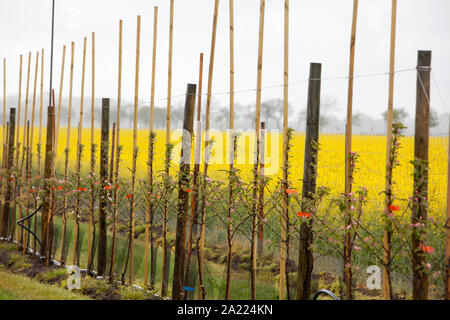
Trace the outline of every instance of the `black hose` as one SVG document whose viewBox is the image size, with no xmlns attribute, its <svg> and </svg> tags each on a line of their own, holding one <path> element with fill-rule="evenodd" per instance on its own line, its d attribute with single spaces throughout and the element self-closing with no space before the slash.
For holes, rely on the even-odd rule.
<svg viewBox="0 0 450 320">
<path fill-rule="evenodd" d="M 339 298 L 332 292 L 328 290 L 324 289 L 322 290 L 320 290 L 314 295 L 313 300 L 317 300 L 318 298 L 321 294 L 326 295 L 330 297 L 334 300 L 339 300 Z"/>
<path fill-rule="evenodd" d="M 27 220 L 28 220 L 35 215 L 36 215 L 41 208 L 42 207 L 42 203 L 33 213 L 28 216 L 21 219 L 17 222 L 18 225 L 30 233 L 36 240 L 39 244 L 41 247 L 41 243 L 40 240 L 32 230 L 27 227 L 23 224 L 22 223 Z"/>
</svg>

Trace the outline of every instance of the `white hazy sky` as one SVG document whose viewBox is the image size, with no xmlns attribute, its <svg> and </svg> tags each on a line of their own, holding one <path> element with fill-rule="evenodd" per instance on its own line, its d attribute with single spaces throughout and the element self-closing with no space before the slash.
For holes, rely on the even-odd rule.
<svg viewBox="0 0 450 320">
<path fill-rule="evenodd" d="M 54 68 L 54 89 L 58 91 L 61 66 L 62 46 L 67 44 L 66 65 L 63 96 L 68 96 L 69 78 L 70 42 L 75 41 L 74 96 L 80 96 L 82 45 L 83 36 L 88 36 L 85 97 L 91 96 L 91 32 L 96 32 L 96 97 L 117 97 L 118 44 L 119 18 L 124 20 L 123 85 L 123 98 L 133 102 L 134 93 L 136 30 L 136 15 L 142 15 L 141 56 L 139 98 L 143 103 L 150 100 L 150 83 L 153 17 L 153 6 L 159 5 L 156 100 L 167 96 L 167 74 L 169 22 L 169 0 L 56 0 Z M 323 63 L 323 78 L 347 76 L 352 9 L 353 0 L 291 0 L 289 73 L 291 82 L 307 79 L 310 61 Z M 447 106 L 450 102 L 450 18 L 450 0 L 398 0 L 398 17 L 396 69 L 415 68 L 417 61 L 417 50 L 433 50 L 433 71 L 442 92 L 442 97 Z M 0 4 L 0 56 L 7 59 L 7 94 L 13 95 L 18 92 L 19 54 L 24 54 L 22 91 L 25 95 L 28 52 L 33 51 L 30 83 L 33 82 L 35 53 L 43 47 L 46 53 L 45 90 L 48 90 L 51 8 L 51 0 L 2 0 Z M 184 94 L 187 82 L 197 83 L 199 52 L 205 52 L 204 81 L 203 87 L 206 89 L 214 0 L 175 0 L 173 74 L 173 95 Z M 391 6 L 391 0 L 360 0 L 355 73 L 361 75 L 388 71 Z M 235 19 L 236 91 L 256 88 L 259 0 L 235 0 Z M 266 0 L 263 73 L 263 86 L 280 85 L 283 81 L 283 18 L 284 0 Z M 363 112 L 377 118 L 386 109 L 388 85 L 387 75 L 357 79 L 355 83 L 354 112 Z M 228 0 L 220 0 L 213 92 L 229 91 L 229 21 Z M 412 114 L 414 110 L 416 77 L 414 71 L 397 74 L 395 94 L 395 107 L 404 107 Z M 339 106 L 331 112 L 344 118 L 347 95 L 347 80 L 323 80 L 322 93 L 337 98 Z M 306 105 L 307 83 L 301 83 L 290 86 L 289 99 L 295 113 L 301 111 Z M 255 102 L 255 92 L 236 94 L 236 103 L 251 104 Z M 263 90 L 263 100 L 282 97 L 282 88 Z M 433 87 L 432 104 L 439 113 L 447 112 Z M 226 95 L 216 95 L 211 110 L 226 106 L 228 99 Z M 17 101 L 7 101 L 7 107 L 17 106 Z M 182 98 L 173 100 L 174 105 L 180 103 Z M 157 102 L 160 107 L 166 102 Z"/>
</svg>

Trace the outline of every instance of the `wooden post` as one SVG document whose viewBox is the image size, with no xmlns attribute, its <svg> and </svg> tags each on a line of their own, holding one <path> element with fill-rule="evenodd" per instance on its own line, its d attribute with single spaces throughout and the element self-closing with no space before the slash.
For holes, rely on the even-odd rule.
<svg viewBox="0 0 450 320">
<path fill-rule="evenodd" d="M 262 258 L 264 251 L 264 227 L 263 223 L 264 215 L 264 190 L 265 184 L 261 183 L 259 191 L 259 204 L 258 209 L 259 213 L 258 222 L 259 220 L 258 229 L 258 237 L 257 248 L 258 256 Z M 264 173 L 265 145 L 266 133 L 266 127 L 265 122 L 261 122 L 260 145 L 259 149 L 260 151 L 260 178 L 264 178 L 265 174 Z"/>
<path fill-rule="evenodd" d="M 203 53 L 200 53 L 199 72 L 198 94 L 197 109 L 196 140 L 194 160 L 195 164 L 194 165 L 193 190 L 191 209 L 191 220 L 193 225 L 193 229 L 192 231 L 196 238 L 196 243 L 195 250 L 197 255 L 198 267 L 199 282 L 198 297 L 199 301 L 204 295 L 204 287 L 202 281 L 202 276 L 203 266 L 200 262 L 200 256 L 199 243 L 200 237 L 198 237 L 198 205 L 199 191 L 198 178 L 200 169 L 202 141 L 201 114 L 202 93 L 203 73 Z M 187 285 L 192 285 L 188 278 L 186 282 Z M 202 219 L 201 224 L 205 223 Z"/>
<path fill-rule="evenodd" d="M 10 109 L 10 114 L 8 140 L 7 162 L 6 165 L 7 172 L 9 173 L 13 167 L 14 159 L 14 149 L 15 133 L 16 115 L 16 111 L 15 107 Z M 0 227 L 0 237 L 6 239 L 8 236 L 9 216 L 10 212 L 11 199 L 13 191 L 13 183 L 10 181 L 5 183 L 7 184 L 6 188 L 5 203 L 4 203 L 1 222 Z M 12 174 L 8 174 L 9 177 Z"/>
<path fill-rule="evenodd" d="M 80 188 L 81 178 L 80 173 L 81 167 L 82 145 L 82 138 L 83 118 L 84 96 L 85 71 L 86 59 L 86 46 L 87 38 L 84 36 L 83 47 L 82 72 L 81 86 L 80 113 L 78 127 L 77 152 L 76 175 L 77 184 L 77 188 Z M 73 264 L 80 266 L 80 257 L 79 228 L 79 221 L 78 216 L 80 213 L 80 197 L 78 192 L 76 197 L 75 210 L 75 216 L 74 237 L 74 245 Z"/>
<path fill-rule="evenodd" d="M 345 139 L 345 194 L 348 199 L 352 190 L 351 177 L 351 162 L 350 155 L 352 151 L 352 120 L 353 98 L 353 93 L 355 50 L 358 4 L 358 0 L 354 0 L 350 50 L 349 76 L 347 110 L 347 119 Z M 352 281 L 351 258 L 351 239 L 350 234 L 346 233 L 344 241 L 344 282 L 346 287 L 345 290 L 346 300 L 352 300 Z M 350 212 L 345 211 L 345 229 L 351 224 Z"/>
<path fill-rule="evenodd" d="M 46 254 L 46 266 L 52 265 L 52 254 L 54 231 L 53 233 L 54 228 L 55 200 L 54 196 L 53 187 L 50 183 L 49 194 L 49 202 L 50 206 L 48 218 L 48 227 L 47 246 L 48 254 Z M 50 180 L 55 177 L 55 150 L 54 146 L 55 132 L 56 127 L 55 125 L 56 119 L 56 115 L 55 113 L 56 109 L 54 88 L 51 92 L 52 100 L 52 108 L 53 112 L 51 124 L 52 146 L 48 153 L 46 148 L 46 157 L 50 152 L 50 160 L 49 158 L 50 166 Z M 49 180 L 45 179 L 44 184 Z M 43 189 L 45 190 L 45 184 Z"/>
<path fill-rule="evenodd" d="M 172 0 L 170 2 L 169 40 L 168 67 L 168 82 L 167 103 L 166 126 L 166 157 L 170 147 L 170 127 L 171 105 L 172 81 L 172 66 L 173 44 L 173 27 L 174 5 L 174 1 Z M 170 266 L 167 260 L 167 256 L 170 254 L 169 249 L 170 249 L 167 240 L 168 205 L 167 195 L 164 200 L 162 231 L 163 235 L 163 239 L 162 268 L 162 275 L 161 294 L 164 298 L 167 294 L 167 289 L 169 278 L 169 268 Z M 166 177 L 168 177 L 170 168 L 170 157 L 166 158 L 165 172 Z"/>
<path fill-rule="evenodd" d="M 101 135 L 100 158 L 100 179 L 102 187 L 100 192 L 99 209 L 99 223 L 98 246 L 98 261 L 97 266 L 99 275 L 103 276 L 106 270 L 107 256 L 107 226 L 106 219 L 108 208 L 108 191 L 104 188 L 109 185 L 108 178 L 108 163 L 109 141 L 109 109 L 110 100 L 107 98 L 103 98 L 102 101 Z"/>
<path fill-rule="evenodd" d="M 19 85 L 18 105 L 17 112 L 17 116 L 16 137 L 16 154 L 15 163 L 17 168 L 18 166 L 19 155 L 20 143 L 20 136 L 19 138 L 20 131 L 19 133 L 20 128 L 20 124 L 21 106 L 21 101 L 22 81 L 22 71 L 23 57 L 21 54 L 20 56 Z"/>
<path fill-rule="evenodd" d="M 114 122 L 112 126 L 111 141 L 111 152 L 110 156 L 109 173 L 109 182 L 112 186 L 113 185 L 114 179 L 114 169 L 115 151 L 116 131 L 116 123 Z"/>
<path fill-rule="evenodd" d="M 30 122 L 28 119 L 26 126 L 26 144 L 25 153 L 23 157 L 25 158 L 25 181 L 23 188 L 26 188 L 25 192 L 31 189 L 31 175 L 29 165 L 29 159 L 30 151 L 29 153 L 30 137 Z M 23 228 L 21 228 L 21 232 L 22 250 L 23 255 L 27 254 L 28 250 L 29 238 L 28 239 L 29 232 L 23 232 Z M 21 208 L 25 205 L 25 212 L 26 210 L 25 216 L 29 215 L 30 200 L 27 198 Z M 30 220 L 27 220 L 28 228 L 30 227 Z"/>
<path fill-rule="evenodd" d="M 197 210 L 198 188 L 198 175 L 200 166 L 201 140 L 201 95 L 203 60 L 203 53 L 200 53 L 199 87 L 198 99 L 199 101 L 197 109 L 197 131 L 194 135 L 196 138 L 196 144 L 194 147 L 194 163 L 192 187 L 191 210 L 187 243 L 186 266 L 186 272 L 184 282 L 187 287 L 195 287 L 196 279 L 192 276 L 195 276 L 195 263 L 193 268 L 191 264 L 191 259 L 193 250 L 198 255 L 198 245 L 193 249 L 194 236 L 197 240 L 198 226 L 198 214 Z M 184 300 L 192 300 L 194 295 L 193 291 L 184 291 Z M 199 289 L 200 293 L 202 289 L 200 284 Z"/>
<path fill-rule="evenodd" d="M 65 152 L 64 173 L 64 181 L 67 181 L 68 176 L 70 145 L 71 118 L 72 108 L 73 81 L 74 55 L 74 47 L 75 45 L 73 41 L 71 44 L 71 53 L 70 74 L 69 97 L 69 105 L 67 123 L 67 131 Z M 65 192 L 63 202 L 63 211 L 62 216 L 63 220 L 62 225 L 62 233 L 61 237 L 62 241 L 61 248 L 61 253 L 60 262 L 65 265 L 66 255 L 66 227 L 67 219 L 66 215 L 67 211 L 67 196 Z"/>
<path fill-rule="evenodd" d="M 210 153 L 209 147 L 210 143 L 209 138 L 210 123 L 211 103 L 212 88 L 213 76 L 214 64 L 215 50 L 217 27 L 218 16 L 219 0 L 215 0 L 212 33 L 210 56 L 208 77 L 207 98 L 206 110 L 205 129 L 205 134 L 204 151 L 205 155 L 204 160 L 204 177 L 206 177 L 208 171 L 209 151 Z M 204 258 L 205 234 L 206 232 L 206 210 L 204 202 L 206 202 L 202 200 L 201 215 L 201 220 L 202 220 L 200 237 L 199 244 L 199 264 L 200 268 L 203 268 Z M 205 297 L 205 292 L 202 286 L 202 299 L 206 298 Z M 202 196 L 204 200 L 206 196 L 204 191 Z"/>
<path fill-rule="evenodd" d="M 310 70 L 307 109 L 307 119 L 305 143 L 305 150 L 302 197 L 304 201 L 302 211 L 309 210 L 305 203 L 309 200 L 311 200 L 316 190 L 316 185 L 318 153 L 319 131 L 320 105 L 321 83 L 321 64 L 317 63 L 311 63 Z M 311 292 L 311 285 L 313 266 L 313 248 L 312 250 L 313 239 L 312 228 L 313 220 L 302 223 L 300 228 L 299 243 L 298 270 L 297 275 L 297 300 L 309 300 Z"/>
<path fill-rule="evenodd" d="M 154 253 L 153 242 L 153 205 L 150 197 L 153 196 L 153 169 L 154 149 L 153 151 L 154 143 L 154 134 L 153 130 L 154 124 L 154 104 L 155 84 L 156 62 L 157 32 L 157 27 L 158 7 L 155 5 L 154 10 L 153 44 L 152 61 L 151 91 L 150 114 L 149 137 L 148 151 L 147 170 L 148 191 L 151 195 L 147 197 L 145 224 L 145 242 L 144 265 L 144 287 L 148 287 L 148 270 L 149 242 L 151 242 L 151 258 L 153 263 L 154 258 L 153 251 Z M 151 281 L 152 286 L 155 284 Z M 152 226 L 152 230 L 148 229 Z M 151 241 L 149 241 L 149 237 L 151 237 Z M 151 230 L 151 235 L 148 234 Z"/>
<path fill-rule="evenodd" d="M 31 123 L 30 142 L 29 149 L 30 147 L 30 160 L 29 158 L 30 164 L 30 171 L 32 171 L 32 167 L 33 163 L 32 161 L 33 151 L 34 131 L 35 121 L 35 117 L 36 97 L 37 82 L 38 74 L 39 54 L 39 50 L 38 52 L 37 50 L 36 55 L 35 77 L 34 80 L 33 97 L 32 108 Z"/>
<path fill-rule="evenodd" d="M 51 234 L 48 232 L 51 228 L 49 221 L 50 221 L 51 209 L 51 182 L 48 180 L 52 177 L 54 156 L 53 154 L 54 150 L 53 148 L 54 144 L 54 123 L 55 119 L 54 106 L 49 106 L 48 109 L 47 122 L 46 145 L 45 161 L 44 176 L 44 196 L 42 210 L 42 220 L 41 251 L 41 255 L 44 255 L 48 259 L 52 257 L 48 256 L 51 254 L 51 247 L 49 246 Z"/>
<path fill-rule="evenodd" d="M 94 184 L 93 182 L 95 174 L 94 172 L 95 168 L 95 160 L 96 146 L 94 140 L 95 102 L 95 34 L 96 33 L 92 32 L 92 75 L 91 79 L 92 83 L 91 87 L 92 91 L 91 98 L 91 136 L 90 159 L 90 175 L 91 179 L 90 188 L 90 205 L 88 237 L 88 274 L 92 273 L 94 268 L 93 265 L 95 257 L 95 238 L 96 228 L 94 220 L 95 210 L 95 197 Z"/>
<path fill-rule="evenodd" d="M 42 49 L 41 60 L 41 69 L 40 90 L 40 99 L 39 120 L 39 133 L 38 146 L 37 144 L 38 150 L 38 175 L 41 175 L 41 156 L 42 136 L 42 124 L 43 104 L 43 92 L 44 72 L 44 49 Z"/>
<path fill-rule="evenodd" d="M 259 149 L 260 145 L 260 128 L 261 106 L 262 69 L 263 57 L 264 22 L 265 14 L 265 0 L 260 0 L 260 7 L 259 33 L 258 52 L 257 75 L 256 105 L 255 120 L 255 142 L 256 150 L 254 160 L 255 160 L 254 169 L 253 203 L 252 208 L 252 226 L 251 230 L 252 234 L 251 239 L 251 266 L 250 270 L 251 272 L 250 276 L 251 284 L 251 299 L 256 300 L 256 279 L 257 257 L 257 247 L 258 209 L 259 202 L 257 198 L 258 191 L 260 151 Z M 288 1 L 286 5 L 288 6 Z"/>
<path fill-rule="evenodd" d="M 171 111 L 172 77 L 172 68 L 173 46 L 173 32 L 174 4 L 174 0 L 170 0 L 170 11 L 169 34 L 169 38 L 168 69 L 168 81 L 167 102 L 166 125 L 166 144 L 170 144 L 170 123 Z"/>
<path fill-rule="evenodd" d="M 209 66 L 208 83 L 207 94 L 206 117 L 206 123 L 205 128 L 206 132 L 205 141 L 205 153 L 209 146 L 209 139 L 210 119 L 210 114 L 212 95 L 213 72 L 214 68 L 215 49 L 216 41 L 217 26 L 218 16 L 219 0 L 215 0 L 214 13 L 213 21 L 212 36 L 210 58 Z M 205 175 L 207 174 L 207 170 L 208 162 L 205 158 Z"/>
<path fill-rule="evenodd" d="M 58 150 L 58 142 L 59 132 L 60 122 L 61 108 L 61 104 L 63 88 L 64 71 L 65 65 L 65 61 L 66 45 L 63 45 L 63 50 L 62 59 L 61 70 L 60 85 L 58 99 L 57 121 L 56 125 L 55 146 L 55 152 L 57 156 Z"/>
<path fill-rule="evenodd" d="M 134 194 L 135 190 L 136 168 L 136 161 L 138 149 L 137 148 L 137 127 L 138 105 L 139 74 L 140 45 L 141 16 L 137 16 L 137 31 L 136 54 L 136 60 L 135 83 L 134 113 L 133 132 L 133 157 L 132 170 L 131 193 L 132 202 L 131 207 L 131 219 L 130 242 L 130 257 L 129 284 L 132 285 L 133 283 L 133 261 L 134 244 L 135 222 L 135 196 Z"/>
<path fill-rule="evenodd" d="M 92 92 L 91 97 L 91 145 L 94 144 L 94 131 L 95 111 L 95 32 L 92 32 L 92 69 L 91 88 Z M 94 168 L 91 168 L 92 173 L 94 170 Z"/>
<path fill-rule="evenodd" d="M 42 135 L 42 125 L 43 103 L 43 94 L 44 72 L 44 49 L 42 49 L 41 58 L 41 64 L 40 87 L 40 95 L 39 118 L 39 123 L 38 136 L 37 151 L 38 155 L 37 156 L 38 160 L 37 161 L 37 170 L 38 174 L 37 175 L 40 180 L 41 174 L 41 157 Z M 34 233 L 37 234 L 38 217 L 35 217 L 34 222 Z M 34 238 L 33 249 L 35 256 L 37 251 L 37 242 Z M 42 185 L 41 184 L 39 179 L 38 181 L 38 186 Z"/>
<path fill-rule="evenodd" d="M 396 30 L 397 0 L 392 0 L 391 32 L 390 53 L 389 95 L 388 100 L 387 125 L 386 154 L 386 177 L 385 181 L 386 185 L 385 204 L 385 223 L 384 238 L 383 267 L 383 297 L 385 300 L 389 300 L 393 299 L 393 295 L 391 285 L 390 263 L 391 261 L 391 250 L 392 224 L 387 217 L 392 213 L 389 208 L 392 203 L 392 164 L 390 160 L 391 149 L 392 147 L 392 133 L 393 113 L 394 91 L 395 52 Z"/>
<path fill-rule="evenodd" d="M 228 216 L 229 222 L 227 228 L 228 247 L 227 258 L 227 276 L 225 292 L 225 299 L 230 300 L 231 272 L 232 248 L 232 233 L 233 231 L 232 216 L 234 208 L 234 200 L 233 177 L 235 177 L 234 169 L 235 155 L 235 148 L 236 138 L 234 132 L 234 116 L 235 96 L 234 92 L 235 88 L 235 76 L 234 72 L 235 66 L 234 51 L 234 0 L 229 0 L 229 26 L 230 60 L 230 94 L 229 101 L 230 105 L 229 110 L 230 114 L 229 125 L 230 133 L 228 149 L 229 147 L 229 159 L 230 163 L 229 170 L 229 184 L 228 207 Z"/>
<path fill-rule="evenodd" d="M 280 259 L 280 268 L 279 291 L 279 300 L 284 300 L 285 267 L 286 263 L 286 238 L 287 240 L 286 230 L 288 203 L 287 194 L 286 194 L 288 175 L 287 164 L 288 160 L 287 156 L 288 142 L 288 92 L 289 58 L 289 24 L 288 20 L 289 16 L 289 4 L 288 0 L 285 0 L 285 10 L 284 33 L 284 85 L 283 98 L 284 102 L 283 107 L 283 155 L 282 198 L 281 230 Z"/>
<path fill-rule="evenodd" d="M 414 171 L 417 175 L 414 180 L 413 197 L 415 199 L 412 210 L 412 224 L 419 224 L 426 223 L 427 217 L 428 191 L 428 175 L 429 143 L 430 92 L 430 85 L 431 63 L 432 51 L 418 51 L 416 107 L 414 151 L 415 160 Z M 428 300 L 428 275 L 425 269 L 425 254 L 422 249 L 426 240 L 427 239 L 423 239 L 421 227 L 413 229 L 412 236 L 412 248 L 413 290 L 413 300 Z"/>
<path fill-rule="evenodd" d="M 26 135 L 28 115 L 29 92 L 30 75 L 31 65 L 31 53 L 30 51 L 28 57 L 27 78 L 26 90 L 25 103 L 24 117 L 23 128 L 23 134 L 22 141 L 23 139 L 22 154 L 22 160 L 20 170 L 20 174 L 22 174 L 24 161 L 25 154 L 24 150 L 26 149 Z M 19 125 L 20 127 L 20 122 Z"/>
<path fill-rule="evenodd" d="M 116 147 L 115 157 L 114 180 L 115 187 L 116 186 L 118 185 L 118 178 L 120 154 L 120 135 L 121 95 L 122 68 L 122 50 L 123 28 L 123 22 L 121 19 L 119 22 L 119 39 L 118 62 L 118 87 L 117 110 L 117 134 L 115 147 Z M 112 234 L 111 253 L 111 257 L 109 274 L 110 283 L 114 278 L 114 269 L 116 250 L 116 244 L 117 218 L 117 186 L 113 190 L 113 229 Z"/>
<path fill-rule="evenodd" d="M 29 93 L 30 72 L 31 66 L 31 52 L 29 52 L 28 57 L 27 77 L 26 86 L 25 106 L 24 115 L 23 131 L 22 140 L 22 160 L 17 162 L 17 169 L 19 170 L 18 177 L 16 181 L 16 193 L 20 198 L 23 196 L 21 188 L 22 187 L 21 183 L 23 172 L 24 163 L 26 152 L 26 136 L 28 111 Z M 18 251 L 21 249 L 23 238 L 23 229 L 18 227 L 17 232 L 17 241 L 16 245 Z M 22 201 L 15 201 L 14 205 L 13 212 L 16 212 L 16 204 L 20 205 L 19 206 L 18 215 L 18 219 L 21 220 L 22 216 L 23 206 Z M 18 118 L 18 125 L 20 128 L 20 118 Z M 19 158 L 20 151 L 16 152 Z"/>
<path fill-rule="evenodd" d="M 229 0 L 229 12 L 230 24 L 229 28 L 230 38 L 230 77 L 229 82 L 230 80 L 230 101 L 229 99 L 230 107 L 230 119 L 229 128 L 231 132 L 231 137 L 229 146 L 230 162 L 230 169 L 234 168 L 233 167 L 234 161 L 234 113 L 235 99 L 234 101 L 235 95 L 234 91 L 235 89 L 235 60 L 234 55 L 235 57 L 234 32 L 234 0 Z"/>
<path fill-rule="evenodd" d="M 173 275 L 172 300 L 182 300 L 184 293 L 184 285 L 185 259 L 186 237 L 186 232 L 189 203 L 189 180 L 191 157 L 195 104 L 196 84 L 188 84 L 187 88 L 184 116 L 182 144 L 180 168 L 179 185 L 180 186 L 178 200 L 179 205 L 177 219 L 175 246 L 175 258 Z"/>
</svg>

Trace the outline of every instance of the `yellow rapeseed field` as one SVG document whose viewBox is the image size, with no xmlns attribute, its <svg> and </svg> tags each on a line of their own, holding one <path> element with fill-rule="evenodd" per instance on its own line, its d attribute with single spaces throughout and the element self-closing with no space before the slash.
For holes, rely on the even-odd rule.
<svg viewBox="0 0 450 320">
<path fill-rule="evenodd" d="M 375 209 L 382 206 L 383 196 L 379 193 L 384 190 L 386 148 L 384 136 L 362 136 L 353 136 L 353 151 L 358 152 L 360 156 L 355 179 L 355 188 L 363 186 L 369 190 L 369 206 Z M 318 186 L 326 186 L 331 188 L 333 194 L 337 195 L 344 190 L 344 135 L 320 135 L 320 144 L 318 178 Z M 431 211 L 442 215 L 446 207 L 447 167 L 447 159 L 448 141 L 447 137 L 430 137 L 430 175 L 429 194 Z M 400 165 L 394 173 L 396 199 L 407 199 L 412 193 L 412 175 L 413 167 L 410 163 L 414 156 L 414 137 L 405 137 L 401 139 L 400 160 Z M 277 133 L 267 134 L 265 153 L 266 173 L 272 180 L 272 186 L 281 176 L 282 148 L 281 135 Z M 294 133 L 290 158 L 290 182 L 293 188 L 301 191 L 301 180 L 303 173 L 304 149 L 304 133 Z M 227 152 L 225 147 L 228 143 L 226 135 L 220 132 L 214 132 L 211 136 L 214 141 L 209 174 L 212 178 L 220 178 L 224 176 L 228 166 L 226 162 Z M 237 167 L 242 170 L 242 175 L 245 180 L 250 179 L 252 167 L 251 161 L 254 149 L 253 135 L 243 133 L 238 140 L 238 152 Z M 123 147 L 121 159 L 120 172 L 121 176 L 125 178 L 131 175 L 130 171 L 132 159 L 132 129 L 121 129 L 120 143 Z M 148 130 L 138 130 L 138 145 L 139 151 L 137 165 L 138 176 L 144 179 L 146 172 L 148 149 Z M 165 148 L 165 132 L 161 130 L 157 132 L 155 151 L 155 173 L 163 168 Z M 85 146 L 82 164 L 83 170 L 88 170 L 90 155 L 90 128 L 83 129 L 82 142 Z M 60 128 L 58 147 L 57 168 L 61 170 L 64 163 L 64 150 L 66 146 L 66 128 Z M 179 158 L 181 136 L 180 132 L 174 131 L 171 142 L 176 144 L 172 169 L 174 175 L 178 169 L 177 162 Z M 76 156 L 77 131 L 75 127 L 71 130 L 70 145 L 70 167 L 74 169 Z M 100 144 L 100 129 L 95 129 L 95 143 Z M 38 140 L 38 134 L 37 129 L 34 135 L 34 148 L 32 152 L 36 153 L 36 144 Z M 96 158 L 97 164 L 99 160 L 98 145 Z M 45 146 L 45 132 L 43 132 L 43 143 Z"/>
</svg>

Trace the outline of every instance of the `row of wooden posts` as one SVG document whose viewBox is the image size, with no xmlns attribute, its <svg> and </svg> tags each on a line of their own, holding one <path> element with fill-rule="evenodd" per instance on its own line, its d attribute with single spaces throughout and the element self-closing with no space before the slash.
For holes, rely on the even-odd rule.
<svg viewBox="0 0 450 320">
<path fill-rule="evenodd" d="M 418 84 L 417 101 L 416 134 L 415 157 L 428 160 L 429 83 L 431 52 L 419 52 Z M 358 9 L 358 0 L 354 0 L 352 26 L 351 30 L 347 118 L 345 145 L 345 195 L 351 194 L 350 167 L 350 160 L 348 156 L 352 151 L 352 119 L 354 68 Z M 287 153 L 289 66 L 289 0 L 285 0 L 284 20 L 283 145 L 283 189 L 287 189 L 288 173 L 287 167 L 288 157 Z M 389 155 L 392 139 L 393 102 L 394 92 L 397 0 L 392 0 L 391 38 L 387 132 L 386 189 L 390 187 L 391 181 Z M 58 142 L 66 47 L 63 46 L 61 78 L 57 105 L 49 107 L 48 112 L 45 168 L 43 177 L 50 177 L 54 168 L 54 158 L 47 158 L 48 150 L 55 150 Z M 311 227 L 305 224 L 301 230 L 299 258 L 299 288 L 309 288 L 312 270 Z M 260 140 L 262 70 L 264 29 L 265 0 L 260 0 L 255 126 L 257 146 Z M 8 166 L 15 160 L 18 166 L 20 145 L 19 138 L 20 124 L 16 126 L 15 109 L 11 109 L 9 127 L 5 126 L 6 104 L 3 99 L 3 128 L 4 145 L 8 143 L 8 152 L 3 152 L 5 161 Z M 137 16 L 136 58 L 133 135 L 133 153 L 131 183 L 131 194 L 133 195 L 136 182 L 137 136 L 137 117 L 139 93 L 140 34 L 141 18 Z M 206 114 L 204 147 L 208 150 L 214 63 L 214 58 L 218 17 L 219 0 L 215 0 L 207 88 Z M 318 125 L 320 98 L 320 81 L 310 81 L 308 104 L 307 145 L 318 140 Z M 120 137 L 120 122 L 122 67 L 122 34 L 123 24 L 121 19 L 119 26 L 117 118 L 114 133 L 115 156 L 110 157 L 115 169 L 111 174 L 116 182 L 118 178 Z M 170 121 L 171 115 L 174 0 L 170 0 L 169 49 L 166 138 L 169 143 L 171 130 Z M 229 0 L 230 70 L 230 129 L 234 130 L 234 7 L 233 0 Z M 279 298 L 284 298 L 286 256 L 285 256 L 287 196 L 284 192 L 281 236 Z M 154 118 L 153 114 L 154 106 L 158 13 L 158 8 L 154 7 L 152 74 L 149 136 L 153 136 Z M 78 182 L 80 177 L 81 136 L 83 125 L 83 111 L 87 37 L 85 37 L 83 48 L 80 115 L 78 127 L 77 164 Z M 92 33 L 92 84 L 91 107 L 91 160 L 90 173 L 94 174 L 94 108 L 95 86 L 95 33 Z M 198 213 L 205 219 L 204 208 L 196 208 L 198 200 L 195 195 L 192 200 L 191 219 L 189 224 L 188 239 L 198 231 L 201 235 L 200 251 L 203 252 L 205 227 L 205 223 L 200 223 L 201 230 L 197 230 Z M 198 92 L 195 86 L 188 86 L 187 103 L 189 110 L 188 115 L 193 114 L 193 103 L 198 96 L 197 122 L 200 123 L 202 89 L 203 55 L 201 53 Z M 42 213 L 42 243 L 41 252 L 45 255 L 49 249 L 46 241 L 51 223 L 51 191 L 44 199 Z M 71 46 L 69 101 L 66 148 L 69 149 L 70 137 L 74 57 L 74 41 Z M 384 250 L 385 254 L 384 279 L 390 279 L 389 266 L 391 247 L 391 238 L 390 225 L 385 225 Z M 414 271 L 414 290 L 416 298 L 426 298 L 427 279 L 425 274 Z M 43 71 L 44 50 L 41 52 L 41 91 L 39 121 L 38 168 L 40 173 L 41 167 Z M 31 120 L 30 140 L 33 142 L 39 51 L 36 55 L 36 63 Z M 152 204 L 148 202 L 146 213 L 145 285 L 148 280 L 148 222 L 151 218 Z M 31 53 L 29 53 L 28 65 L 23 142 L 24 148 L 26 135 Z M 135 201 L 133 196 L 131 210 L 131 228 L 130 243 L 132 257 L 134 248 Z M 304 179 L 303 192 L 304 197 L 314 191 L 315 183 L 312 179 Z M 311 64 L 310 79 L 321 79 L 321 64 Z M 21 105 L 22 57 L 20 55 L 19 97 L 16 119 L 20 119 Z M 174 281 L 175 289 L 180 290 L 183 277 L 183 269 L 177 267 L 175 273 L 176 277 Z M 389 281 L 383 281 L 383 294 L 386 299 L 392 298 L 392 289 Z M 164 203 L 163 240 L 167 232 L 167 219 L 168 203 Z M 345 282 L 350 289 L 352 281 L 351 269 L 345 266 Z M 393 196 L 386 193 L 385 214 L 389 214 Z M 177 229 L 186 230 L 187 220 L 182 220 L 188 216 L 184 214 L 177 224 Z M 426 212 L 419 210 L 414 212 L 413 221 L 426 218 Z M 348 245 L 350 239 L 346 236 L 346 252 L 343 263 L 350 261 L 350 249 Z M 259 158 L 255 165 L 255 184 L 262 168 Z M 149 138 L 149 162 L 153 161 L 153 140 Z M 164 241 L 162 258 L 164 266 L 169 246 Z M 447 240 L 446 265 L 450 264 L 450 240 Z M 305 154 L 305 163 L 311 163 L 312 155 L 307 147 Z M 128 282 L 133 283 L 133 259 L 130 259 L 130 278 Z M 446 286 L 450 288 L 450 272 L 447 266 L 446 273 Z M 182 246 L 177 246 L 176 259 L 185 259 L 183 255 L 179 255 Z M 153 168 L 149 165 L 148 180 L 153 181 Z M 186 234 L 177 232 L 177 240 L 186 240 Z M 168 268 L 162 268 L 163 280 L 168 278 Z M 90 210 L 94 210 L 94 194 L 91 193 Z M 163 294 L 167 291 L 167 281 L 162 280 Z M 199 157 L 200 148 L 198 144 L 195 148 L 195 157 Z M 185 126 L 192 132 L 192 127 L 185 117 Z M 204 175 L 208 174 L 208 163 L 204 162 Z M 4 85 L 6 82 L 6 62 L 4 58 Z M 413 239 L 413 250 L 418 248 L 419 243 Z M 306 169 L 303 177 L 310 177 L 311 173 Z M 252 265 L 256 265 L 256 255 L 252 255 Z M 230 153 L 234 153 L 234 145 L 230 143 Z M 196 161 L 194 173 L 199 171 L 199 166 Z M 95 227 L 92 218 L 88 227 Z M 298 296 L 307 291 L 299 289 Z M 89 245 L 93 241 L 89 231 Z M 256 251 L 257 241 L 253 241 L 255 247 L 252 252 Z M 169 173 L 170 164 L 164 170 Z M 4 208 L 10 203 L 7 198 Z M 450 219 L 450 208 L 446 214 Z M 66 164 L 68 161 L 68 152 L 66 152 Z M 99 259 L 104 259 L 103 254 L 99 255 Z M 352 293 L 346 292 L 348 299 Z M 419 256 L 416 263 L 421 264 Z M 346 220 L 347 226 L 352 221 Z M 103 235 L 101 225 L 99 232 Z M 192 249 L 190 242 L 188 252 Z M 258 222 L 255 216 L 253 223 Z M 256 285 L 252 278 L 252 286 Z M 15 150 L 15 156 L 10 150 Z M 67 179 L 67 165 L 65 176 Z M 252 235 L 256 239 L 257 233 Z"/>
</svg>

